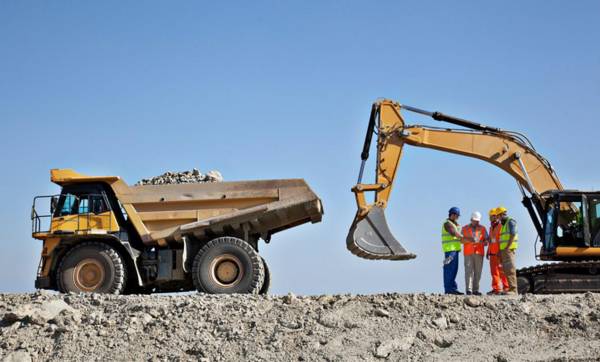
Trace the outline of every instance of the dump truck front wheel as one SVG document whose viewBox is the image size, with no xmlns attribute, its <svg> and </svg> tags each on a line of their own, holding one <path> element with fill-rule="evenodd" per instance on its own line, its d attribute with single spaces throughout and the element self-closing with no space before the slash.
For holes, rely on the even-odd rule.
<svg viewBox="0 0 600 362">
<path fill-rule="evenodd" d="M 119 253 L 109 245 L 99 242 L 84 242 L 71 248 L 61 260 L 56 274 L 57 278 L 57 285 L 60 291 L 64 293 L 69 292 L 88 292 L 118 294 L 122 292 L 126 283 L 126 268 L 123 260 Z"/>
<path fill-rule="evenodd" d="M 201 292 L 220 294 L 241 293 L 258 293 L 264 282 L 264 264 L 257 252 L 244 240 L 232 237 L 221 237 L 212 240 L 205 245 L 195 256 L 192 268 L 193 281 L 197 290 Z"/>
</svg>

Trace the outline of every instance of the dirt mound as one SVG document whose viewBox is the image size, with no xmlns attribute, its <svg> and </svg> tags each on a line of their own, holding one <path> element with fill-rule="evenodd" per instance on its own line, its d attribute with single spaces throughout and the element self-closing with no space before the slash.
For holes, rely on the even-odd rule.
<svg viewBox="0 0 600 362">
<path fill-rule="evenodd" d="M 364 296 L 349 295 L 306 297 L 290 295 L 281 297 L 244 295 L 209 295 L 199 294 L 168 296 L 56 295 L 44 293 L 0 295 L 0 359 L 19 360 L 99 360 L 262 361 L 293 360 L 299 361 L 400 360 L 426 360 L 549 361 L 562 360 L 595 361 L 600 355 L 600 295 L 590 293 L 578 295 L 499 297 L 473 297 L 393 294 Z"/>
<path fill-rule="evenodd" d="M 178 172 L 168 171 L 161 175 L 145 179 L 139 181 L 134 185 L 156 185 L 173 184 L 192 183 L 223 182 L 223 177 L 219 171 L 210 171 L 206 174 L 202 174 L 198 169 L 195 168 L 189 171 L 184 171 Z"/>
</svg>

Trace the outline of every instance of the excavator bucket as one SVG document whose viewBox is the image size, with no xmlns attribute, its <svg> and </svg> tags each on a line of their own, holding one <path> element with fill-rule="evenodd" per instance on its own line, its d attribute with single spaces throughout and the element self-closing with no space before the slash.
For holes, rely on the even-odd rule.
<svg viewBox="0 0 600 362">
<path fill-rule="evenodd" d="M 386 221 L 384 211 L 381 207 L 373 206 L 366 216 L 356 216 L 349 231 L 346 242 L 348 250 L 360 257 L 367 259 L 406 260 L 416 258 L 416 255 L 408 252 L 394 237 L 391 232 Z"/>
</svg>

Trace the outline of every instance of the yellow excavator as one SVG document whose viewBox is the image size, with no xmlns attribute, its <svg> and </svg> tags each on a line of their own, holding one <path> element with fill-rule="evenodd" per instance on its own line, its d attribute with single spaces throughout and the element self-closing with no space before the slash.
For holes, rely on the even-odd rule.
<svg viewBox="0 0 600 362">
<path fill-rule="evenodd" d="M 556 263 L 546 263 L 517 270 L 519 293 L 563 293 L 589 291 L 600 291 L 600 192 L 588 192 L 564 189 L 549 161 L 537 152 L 527 137 L 520 133 L 496 128 L 437 112 L 430 112 L 389 100 L 381 100 L 373 103 L 361 157 L 361 165 L 357 184 L 351 189 L 355 195 L 358 209 L 347 238 L 347 248 L 355 255 L 368 259 L 404 260 L 416 258 L 415 254 L 408 252 L 393 236 L 386 221 L 384 211 L 387 205 L 399 165 L 404 145 L 428 148 L 483 160 L 505 171 L 514 178 L 523 197 L 522 202 L 530 215 L 541 245 L 536 251 L 536 259 Z M 461 127 L 457 129 L 406 124 L 400 110 L 413 112 Z M 377 135 L 376 177 L 374 183 L 362 183 L 366 161 L 369 157 L 373 134 Z M 374 192 L 374 203 L 367 202 L 366 192 Z"/>
</svg>

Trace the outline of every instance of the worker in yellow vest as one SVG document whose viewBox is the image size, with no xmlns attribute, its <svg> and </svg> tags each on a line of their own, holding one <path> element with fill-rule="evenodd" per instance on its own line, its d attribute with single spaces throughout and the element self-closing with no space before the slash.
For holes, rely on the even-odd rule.
<svg viewBox="0 0 600 362">
<path fill-rule="evenodd" d="M 515 251 L 518 246 L 518 240 L 517 225 L 516 221 L 508 216 L 507 209 L 503 207 L 498 207 L 497 212 L 500 216 L 501 224 L 499 252 L 503 270 L 508 281 L 509 290 L 503 294 L 513 295 L 517 293 L 517 279 L 516 272 Z"/>
<path fill-rule="evenodd" d="M 449 211 L 448 219 L 445 220 L 442 226 L 442 249 L 444 253 L 443 270 L 444 290 L 446 294 L 462 295 L 463 293 L 459 291 L 456 281 L 459 265 L 459 257 L 462 246 L 462 239 L 463 237 L 460 231 L 461 229 L 457 219 L 460 217 L 460 209 L 457 207 L 452 207 Z"/>
</svg>

